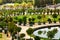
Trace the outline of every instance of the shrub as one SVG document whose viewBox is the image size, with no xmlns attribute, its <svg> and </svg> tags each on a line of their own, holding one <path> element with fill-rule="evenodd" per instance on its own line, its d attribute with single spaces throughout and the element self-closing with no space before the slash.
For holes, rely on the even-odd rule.
<svg viewBox="0 0 60 40">
<path fill-rule="evenodd" d="M 22 19 L 19 19 L 18 21 L 20 26 L 22 23 Z"/>
<path fill-rule="evenodd" d="M 37 16 L 38 19 L 41 19 L 41 16 Z"/>
<path fill-rule="evenodd" d="M 25 15 L 23 18 L 23 25 L 25 26 L 27 22 L 27 17 Z"/>
<path fill-rule="evenodd" d="M 33 38 L 36 40 L 40 40 L 40 37 L 36 36 Z"/>
<path fill-rule="evenodd" d="M 23 33 L 21 34 L 20 35 L 21 38 L 25 37 L 25 34 Z"/>
<path fill-rule="evenodd" d="M 56 14 L 51 15 L 54 17 L 52 18 L 57 18 L 58 15 Z"/>
<path fill-rule="evenodd" d="M 31 28 L 30 28 L 26 31 L 28 35 L 31 35 L 32 34 L 34 30 Z"/>
<path fill-rule="evenodd" d="M 42 32 L 43 31 L 38 31 L 38 34 L 41 34 Z"/>
<path fill-rule="evenodd" d="M 36 20 L 34 19 L 36 18 L 32 18 L 32 21 Z"/>
<path fill-rule="evenodd" d="M 30 18 L 27 20 L 31 21 L 33 19 Z"/>
</svg>

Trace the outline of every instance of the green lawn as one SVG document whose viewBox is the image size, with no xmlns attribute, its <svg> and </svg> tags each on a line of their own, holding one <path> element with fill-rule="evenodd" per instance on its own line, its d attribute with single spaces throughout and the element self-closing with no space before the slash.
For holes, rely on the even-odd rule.
<svg viewBox="0 0 60 40">
<path fill-rule="evenodd" d="M 0 38 L 2 38 L 2 34 L 0 34 Z"/>
<path fill-rule="evenodd" d="M 43 38 L 40 40 L 50 40 L 47 38 Z"/>
<path fill-rule="evenodd" d="M 21 19 L 25 16 L 27 17 L 27 19 L 31 18 L 35 18 L 35 21 L 33 22 L 39 22 L 37 21 L 43 22 L 47 22 L 47 21 L 49 17 L 52 21 L 56 20 L 54 21 L 58 21 L 58 18 L 60 18 L 60 15 L 57 16 L 57 18 L 53 18 L 52 15 L 45 15 L 45 18 L 44 16 L 43 18 L 44 15 L 40 14 L 41 18 L 42 19 L 38 19 L 37 16 L 39 16 L 35 14 L 33 15 L 22 15 L 16 16 L 12 18 L 15 20 L 17 19 L 14 19 L 16 17 L 18 18 L 17 22 L 20 18 Z"/>
<path fill-rule="evenodd" d="M 7 34 L 1 33 L 0 34 L 0 40 L 9 40 L 6 38 L 9 38 L 5 35 Z"/>
</svg>

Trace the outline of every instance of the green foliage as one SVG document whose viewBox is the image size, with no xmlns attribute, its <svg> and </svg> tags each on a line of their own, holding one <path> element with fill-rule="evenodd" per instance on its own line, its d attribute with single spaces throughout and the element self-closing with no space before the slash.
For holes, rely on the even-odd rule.
<svg viewBox="0 0 60 40">
<path fill-rule="evenodd" d="M 23 21 L 22 19 L 21 19 L 18 20 L 19 24 L 20 26 Z"/>
<path fill-rule="evenodd" d="M 7 23 L 2 21 L 1 23 L 0 21 L 0 27 L 5 28 L 7 25 Z"/>
<path fill-rule="evenodd" d="M 27 20 L 31 21 L 33 19 L 30 18 Z"/>
<path fill-rule="evenodd" d="M 58 39 L 60 40 L 60 38 Z"/>
<path fill-rule="evenodd" d="M 48 38 L 54 38 L 54 33 L 52 31 L 48 31 L 47 34 Z"/>
<path fill-rule="evenodd" d="M 36 40 L 40 40 L 40 37 L 36 36 L 33 38 Z"/>
<path fill-rule="evenodd" d="M 16 30 L 17 26 L 12 22 L 10 23 L 8 23 L 8 30 L 11 34 L 12 33 L 18 30 Z"/>
<path fill-rule="evenodd" d="M 28 13 L 31 13 L 32 11 L 32 9 L 28 9 Z"/>
<path fill-rule="evenodd" d="M 54 28 L 52 32 L 56 33 L 55 34 L 59 31 L 58 30 L 56 27 L 55 30 Z"/>
<path fill-rule="evenodd" d="M 54 17 L 52 18 L 57 18 L 58 15 L 56 14 L 51 15 Z"/>
<path fill-rule="evenodd" d="M 18 1 L 15 0 L 15 4 L 16 3 L 22 3 L 24 1 L 22 0 L 16 0 Z M 12 1 L 14 2 L 13 0 Z"/>
<path fill-rule="evenodd" d="M 41 19 L 41 16 L 37 16 L 38 19 Z"/>
<path fill-rule="evenodd" d="M 47 21 L 49 21 L 50 23 L 51 19 L 49 17 Z"/>
<path fill-rule="evenodd" d="M 13 20 L 13 18 L 11 17 L 7 19 L 9 20 L 7 21 L 12 22 Z"/>
<path fill-rule="evenodd" d="M 25 16 L 23 17 L 23 21 L 24 27 L 26 25 L 27 21 L 27 17 Z"/>
<path fill-rule="evenodd" d="M 1 16 L 0 21 L 4 21 L 5 18 L 2 17 Z"/>
<path fill-rule="evenodd" d="M 25 34 L 23 33 L 21 34 L 20 35 L 21 38 L 25 37 Z"/>
<path fill-rule="evenodd" d="M 21 31 L 21 27 L 17 27 L 16 29 L 18 33 L 19 32 Z"/>
<path fill-rule="evenodd" d="M 38 31 L 38 34 L 41 34 L 42 32 L 43 31 Z"/>
<path fill-rule="evenodd" d="M 51 30 L 53 31 L 48 31 L 47 34 L 48 38 L 52 39 L 52 37 L 53 39 L 58 30 L 56 29 Z"/>
<path fill-rule="evenodd" d="M 43 7 L 47 5 L 45 4 L 52 4 L 52 0 L 47 1 L 49 0 L 35 0 L 35 6 L 39 7 Z"/>
<path fill-rule="evenodd" d="M 18 20 L 18 17 L 14 17 L 15 20 Z"/>
<path fill-rule="evenodd" d="M 60 17 L 59 20 L 60 22 Z"/>
<path fill-rule="evenodd" d="M 0 34 L 0 38 L 2 38 L 2 34 Z"/>
<path fill-rule="evenodd" d="M 47 21 L 50 23 L 52 23 L 52 21 L 49 17 Z"/>
<path fill-rule="evenodd" d="M 35 12 L 35 10 L 31 9 L 26 10 L 29 12 L 27 13 L 31 13 L 30 14 Z"/>
<path fill-rule="evenodd" d="M 32 18 L 33 23 L 35 20 L 35 18 Z"/>
<path fill-rule="evenodd" d="M 21 30 L 21 28 L 16 26 L 13 22 L 9 22 L 11 23 L 8 23 L 8 31 L 12 34 L 16 32 L 20 32 Z"/>
<path fill-rule="evenodd" d="M 54 0 L 57 2 L 55 3 L 60 3 L 60 0 Z"/>
<path fill-rule="evenodd" d="M 3 0 L 0 0 L 0 4 L 4 3 L 3 2 Z"/>
<path fill-rule="evenodd" d="M 26 22 L 26 18 L 28 17 L 24 16 L 23 19 L 24 22 Z"/>
<path fill-rule="evenodd" d="M 27 30 L 26 31 L 28 35 L 32 35 L 34 30 L 31 28 L 30 28 Z"/>
</svg>

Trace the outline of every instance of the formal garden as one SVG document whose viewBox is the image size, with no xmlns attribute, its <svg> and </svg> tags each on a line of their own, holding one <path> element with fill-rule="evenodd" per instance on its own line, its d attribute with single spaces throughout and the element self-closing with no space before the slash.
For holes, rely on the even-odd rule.
<svg viewBox="0 0 60 40">
<path fill-rule="evenodd" d="M 19 33 L 22 29 L 22 28 L 17 26 L 16 24 L 18 24 L 20 27 L 23 23 L 23 26 L 26 26 L 28 22 L 28 25 L 31 27 L 33 27 L 33 24 L 34 26 L 36 22 L 38 25 L 42 25 L 43 24 L 45 25 L 46 23 L 51 24 L 51 23 L 55 23 L 59 22 L 60 24 L 60 11 L 59 13 L 60 10 L 58 9 L 53 10 L 47 9 L 28 9 L 24 10 L 26 9 L 22 9 L 10 10 L 6 10 L 4 9 L 0 11 L 0 29 L 1 27 L 0 31 L 2 32 L 3 29 L 4 31 L 4 32 L 8 38 L 9 35 L 8 34 L 9 32 L 12 37 L 12 40 L 16 39 L 21 40 L 19 39 L 24 40 L 25 40 L 24 36 L 25 38 L 25 34 L 24 33 L 20 34 Z M 33 34 L 33 30 L 35 30 L 30 28 L 26 31 L 27 33 L 30 37 L 33 37 L 36 39 L 34 40 L 39 40 L 39 39 L 43 40 L 47 39 L 45 40 L 50 40 L 51 38 L 39 38 L 41 37 L 35 36 Z M 48 37 L 50 36 L 48 35 L 50 33 L 48 31 L 48 34 L 47 33 Z M 40 33 L 38 32 L 40 35 L 41 31 L 40 30 Z M 29 39 L 32 40 L 31 38 Z M 23 11 L 22 12 L 22 10 L 23 10 Z M 26 12 L 26 13 L 25 14 L 25 12 Z M 55 36 L 55 33 L 54 34 Z M 27 40 L 28 40 L 28 39 L 27 38 Z M 42 23 L 42 24 L 41 24 L 41 23 Z"/>
<path fill-rule="evenodd" d="M 43 23 L 44 24 L 48 22 L 51 23 L 53 22 L 53 23 L 60 22 L 60 12 L 59 12 L 60 10 L 59 9 L 55 9 L 55 10 L 49 10 L 49 9 L 44 10 L 45 9 L 35 10 L 36 9 L 32 10 L 31 8 L 30 10 L 25 10 L 25 11 L 22 11 L 22 9 L 21 10 L 18 10 L 18 9 L 17 10 L 5 10 L 2 12 L 2 10 L 1 10 L 1 14 L 0 15 L 2 16 L 0 18 L 1 20 L 0 21 L 4 21 L 4 22 L 13 22 L 17 24 L 18 23 L 20 25 L 23 23 L 25 26 L 28 22 L 29 24 L 35 24 L 36 23 L 40 24 Z M 24 9 L 23 9 L 24 10 Z M 26 11 L 27 11 L 27 12 Z M 26 12 L 26 13 L 25 13 Z"/>
<path fill-rule="evenodd" d="M 11 39 L 10 40 L 34 40 L 32 39 L 37 40 L 60 40 L 60 36 L 58 35 L 59 36 L 58 39 L 55 39 L 55 36 L 59 31 L 60 33 L 59 29 L 60 29 L 60 25 L 58 27 L 58 28 L 55 28 L 55 25 L 53 29 L 53 27 L 47 27 L 45 28 L 47 29 L 43 28 L 36 30 L 33 28 L 30 27 L 36 27 L 34 25 L 36 24 L 40 26 L 41 25 L 47 25 L 47 22 L 49 24 L 53 24 L 51 23 L 55 24 L 60 24 L 60 14 L 60 9 L 58 9 L 56 8 L 56 4 L 60 3 L 60 1 L 58 0 L 53 1 L 55 0 L 48 0 L 50 1 L 44 0 L 46 1 L 42 0 L 30 0 L 32 1 L 26 0 L 28 1 L 24 0 L 16 0 L 18 1 L 14 0 L 9 0 L 11 1 L 7 0 L 0 0 L 0 8 L 1 6 L 0 11 L 0 40 L 8 40 L 10 39 L 6 39 L 6 38 L 10 38 L 11 36 Z M 49 9 L 45 7 L 48 5 L 55 5 L 54 8 L 55 9 Z M 26 35 L 25 33 L 21 33 L 23 27 L 27 28 L 28 26 L 28 29 L 23 31 L 23 32 L 26 31 Z M 29 38 L 25 38 L 27 33 L 28 37 L 29 35 Z M 7 2 L 8 5 L 6 5 Z M 42 35 L 43 34 L 45 35 Z"/>
</svg>

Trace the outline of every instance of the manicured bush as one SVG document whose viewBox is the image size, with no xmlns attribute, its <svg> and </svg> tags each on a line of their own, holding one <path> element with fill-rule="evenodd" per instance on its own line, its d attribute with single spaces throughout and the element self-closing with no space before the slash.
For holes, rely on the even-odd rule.
<svg viewBox="0 0 60 40">
<path fill-rule="evenodd" d="M 27 33 L 30 37 L 31 40 L 31 35 L 33 34 L 34 30 L 31 28 L 30 28 L 26 30 Z"/>
<path fill-rule="evenodd" d="M 26 26 L 27 21 L 27 17 L 25 15 L 23 18 L 23 25 Z"/>
<path fill-rule="evenodd" d="M 42 32 L 43 31 L 38 31 L 38 34 L 41 34 Z"/>
<path fill-rule="evenodd" d="M 41 16 L 37 16 L 38 19 L 41 19 Z"/>
<path fill-rule="evenodd" d="M 28 28 L 30 29 L 26 30 L 27 34 L 30 35 L 32 34 L 34 30 L 32 28 Z"/>
<path fill-rule="evenodd" d="M 18 20 L 19 24 L 20 25 L 21 25 L 23 20 L 21 19 Z"/>
<path fill-rule="evenodd" d="M 50 23 L 48 24 L 52 23 L 52 21 L 49 17 L 47 21 Z"/>
<path fill-rule="evenodd" d="M 21 34 L 20 35 L 21 38 L 25 37 L 25 34 L 23 33 Z"/>
<path fill-rule="evenodd" d="M 35 21 L 35 18 L 32 18 L 32 21 Z"/>
<path fill-rule="evenodd" d="M 57 14 L 53 14 L 52 16 L 53 18 L 57 18 L 58 15 Z"/>
<path fill-rule="evenodd" d="M 41 25 L 41 23 L 42 22 L 38 21 L 38 25 Z"/>
<path fill-rule="evenodd" d="M 16 30 L 18 32 L 22 31 L 21 30 L 21 27 L 17 27 Z"/>
<path fill-rule="evenodd" d="M 30 18 L 27 20 L 31 21 L 33 19 Z"/>
</svg>

